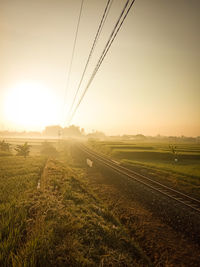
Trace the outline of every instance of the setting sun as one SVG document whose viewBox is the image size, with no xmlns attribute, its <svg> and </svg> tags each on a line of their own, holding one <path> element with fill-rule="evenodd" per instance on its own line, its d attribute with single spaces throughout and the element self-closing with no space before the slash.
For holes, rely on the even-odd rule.
<svg viewBox="0 0 200 267">
<path fill-rule="evenodd" d="M 40 84 L 33 82 L 24 82 L 10 89 L 7 93 L 5 97 L 5 103 L 4 107 L 5 115 L 8 121 L 14 126 L 22 128 L 27 128 L 33 130 L 41 128 L 46 125 L 49 124 L 57 123 L 59 118 L 59 103 L 51 91 L 44 86 Z"/>
</svg>

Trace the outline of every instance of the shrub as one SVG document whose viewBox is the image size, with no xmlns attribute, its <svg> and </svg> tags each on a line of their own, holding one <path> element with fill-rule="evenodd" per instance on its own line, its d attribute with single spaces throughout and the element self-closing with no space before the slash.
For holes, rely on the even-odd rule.
<svg viewBox="0 0 200 267">
<path fill-rule="evenodd" d="M 17 145 L 15 149 L 17 151 L 17 155 L 20 156 L 24 156 L 25 159 L 29 154 L 30 152 L 30 148 L 31 146 L 27 144 L 29 143 L 25 142 L 24 145 Z"/>
<path fill-rule="evenodd" d="M 10 144 L 5 142 L 5 140 L 1 140 L 3 141 L 0 141 L 0 149 L 1 151 L 10 152 Z"/>
<path fill-rule="evenodd" d="M 57 155 L 58 152 L 57 151 L 55 147 L 51 144 L 47 142 L 43 142 L 42 144 L 41 153 L 42 155 L 49 156 L 53 156 Z"/>
</svg>

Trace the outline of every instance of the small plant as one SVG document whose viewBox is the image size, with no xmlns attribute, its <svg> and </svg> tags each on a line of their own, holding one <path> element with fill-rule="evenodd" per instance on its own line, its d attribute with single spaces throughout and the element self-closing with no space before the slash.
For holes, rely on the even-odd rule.
<svg viewBox="0 0 200 267">
<path fill-rule="evenodd" d="M 26 142 L 22 145 L 16 145 L 18 146 L 14 149 L 17 151 L 17 156 L 24 156 L 25 159 L 29 154 L 30 152 L 30 147 L 32 146 L 28 145 L 28 143 Z"/>
<path fill-rule="evenodd" d="M 5 142 L 5 140 L 1 141 L 0 142 L 0 149 L 1 151 L 10 152 L 10 147 L 11 145 L 10 144 Z"/>
</svg>

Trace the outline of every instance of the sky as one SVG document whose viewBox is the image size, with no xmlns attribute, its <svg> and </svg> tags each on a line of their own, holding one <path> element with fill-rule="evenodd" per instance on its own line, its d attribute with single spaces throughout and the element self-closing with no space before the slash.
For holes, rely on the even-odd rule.
<svg viewBox="0 0 200 267">
<path fill-rule="evenodd" d="M 171 135 L 200 136 L 200 37 L 199 33 L 200 23 L 200 0 L 136 0 L 121 29 L 111 47 L 75 115 L 71 123 L 79 126 L 87 131 L 99 130 L 109 135 L 127 134 L 164 135 Z M 43 130 L 46 125 L 57 125 L 68 126 L 69 110 L 75 94 L 102 15 L 106 4 L 107 0 L 84 0 L 71 72 L 69 77 L 70 64 L 81 0 L 0 0 L 0 126 L 0 130 Z M 120 13 L 126 1 L 122 0 L 113 0 L 112 5 L 78 95 L 79 99 L 87 83 Z"/>
</svg>

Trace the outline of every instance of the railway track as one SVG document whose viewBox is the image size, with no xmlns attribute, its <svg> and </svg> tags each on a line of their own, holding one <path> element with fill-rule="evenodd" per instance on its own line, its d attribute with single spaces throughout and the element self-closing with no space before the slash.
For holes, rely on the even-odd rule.
<svg viewBox="0 0 200 267">
<path fill-rule="evenodd" d="M 120 165 L 115 161 L 112 160 L 107 157 L 92 150 L 81 144 L 80 145 L 79 143 L 78 148 L 88 155 L 94 162 L 96 161 L 112 169 L 118 173 L 122 175 L 124 175 L 133 180 L 149 188 L 153 191 L 159 192 L 161 194 L 171 199 L 172 200 L 177 202 L 187 208 L 199 214 L 200 214 L 200 202 L 199 200 L 173 189 L 146 176 L 140 174 L 134 171 L 124 167 Z"/>
</svg>

